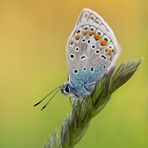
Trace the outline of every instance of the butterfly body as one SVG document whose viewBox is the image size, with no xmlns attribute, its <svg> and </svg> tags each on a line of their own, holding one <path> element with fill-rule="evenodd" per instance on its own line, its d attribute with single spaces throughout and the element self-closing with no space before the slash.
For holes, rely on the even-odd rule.
<svg viewBox="0 0 148 148">
<path fill-rule="evenodd" d="M 103 19 L 102 17 L 95 12 L 89 9 L 83 9 L 83 10 L 80 15 L 72 32 L 69 37 L 66 49 L 67 58 L 68 66 L 68 82 L 65 82 L 63 85 L 56 88 L 51 92 L 48 94 L 41 100 L 35 104 L 33 105 L 36 106 L 50 96 L 51 96 L 47 103 L 40 109 L 43 110 L 49 103 L 60 89 L 62 93 L 71 97 L 77 99 L 81 98 L 83 100 L 84 97 L 91 95 L 95 87 L 97 81 L 106 73 L 107 73 L 116 60 L 119 54 L 120 50 L 118 43 L 114 34 L 112 30 L 109 26 Z"/>
<path fill-rule="evenodd" d="M 72 95 L 76 97 L 77 98 L 87 96 L 91 94 L 94 88 L 97 81 L 108 71 L 115 61 L 119 53 L 119 47 L 116 39 L 114 34 L 112 30 L 106 22 L 95 12 L 89 9 L 84 9 L 81 13 L 77 21 L 73 31 L 70 36 L 68 40 L 66 51 L 67 55 L 68 67 L 68 77 L 69 81 L 65 83 L 61 89 L 64 94 L 68 95 Z"/>
</svg>

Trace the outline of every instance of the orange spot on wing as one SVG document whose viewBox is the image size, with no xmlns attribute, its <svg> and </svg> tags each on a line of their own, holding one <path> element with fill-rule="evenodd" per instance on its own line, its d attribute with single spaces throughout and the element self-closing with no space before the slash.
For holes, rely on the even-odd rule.
<svg viewBox="0 0 148 148">
<path fill-rule="evenodd" d="M 79 40 L 81 36 L 80 35 L 76 35 L 75 38 L 77 40 Z"/>
<path fill-rule="evenodd" d="M 74 41 L 72 40 L 70 40 L 70 44 L 73 45 L 74 43 Z"/>
<path fill-rule="evenodd" d="M 89 33 L 90 37 L 91 36 L 95 34 L 95 33 L 96 32 L 92 31 L 90 32 Z"/>
<path fill-rule="evenodd" d="M 87 34 L 87 31 L 83 31 L 82 34 L 85 35 Z"/>
<path fill-rule="evenodd" d="M 113 52 L 112 54 L 112 50 L 109 50 L 108 53 L 109 56 L 112 56 Z"/>
<path fill-rule="evenodd" d="M 98 34 L 94 34 L 95 41 L 96 40 L 98 40 L 102 37 Z"/>
<path fill-rule="evenodd" d="M 108 53 L 109 49 L 106 48 L 105 51 L 106 52 Z"/>
<path fill-rule="evenodd" d="M 108 43 L 108 41 L 107 41 L 103 39 L 103 40 L 100 41 L 100 43 L 102 46 L 106 46 Z"/>
</svg>

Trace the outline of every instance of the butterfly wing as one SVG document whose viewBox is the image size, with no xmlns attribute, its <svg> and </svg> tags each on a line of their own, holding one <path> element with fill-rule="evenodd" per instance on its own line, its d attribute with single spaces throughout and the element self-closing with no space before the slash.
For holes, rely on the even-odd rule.
<svg viewBox="0 0 148 148">
<path fill-rule="evenodd" d="M 84 84 L 88 84 L 92 82 L 97 81 L 102 75 L 108 71 L 111 66 L 115 61 L 119 53 L 119 47 L 116 39 L 114 34 L 112 30 L 106 22 L 95 12 L 89 9 L 84 9 L 79 16 L 73 31 L 70 36 L 68 40 L 67 47 L 67 52 L 68 67 L 69 81 L 71 81 L 75 86 L 79 86 Z"/>
</svg>

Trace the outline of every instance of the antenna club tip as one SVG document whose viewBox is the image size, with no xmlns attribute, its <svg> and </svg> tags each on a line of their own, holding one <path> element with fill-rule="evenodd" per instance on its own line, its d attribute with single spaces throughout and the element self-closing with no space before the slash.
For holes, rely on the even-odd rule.
<svg viewBox="0 0 148 148">
<path fill-rule="evenodd" d="M 33 107 L 36 107 L 36 104 L 34 104 Z"/>
<path fill-rule="evenodd" d="M 42 112 L 44 108 L 41 108 L 41 110 Z"/>
<path fill-rule="evenodd" d="M 42 100 L 40 101 L 35 104 L 34 103 L 34 107 L 38 105 L 42 102 Z"/>
</svg>

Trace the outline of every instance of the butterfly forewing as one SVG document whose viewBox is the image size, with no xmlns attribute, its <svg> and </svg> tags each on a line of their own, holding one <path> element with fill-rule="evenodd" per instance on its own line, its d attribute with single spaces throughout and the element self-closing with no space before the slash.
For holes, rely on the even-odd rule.
<svg viewBox="0 0 148 148">
<path fill-rule="evenodd" d="M 93 11 L 89 9 L 84 9 L 79 16 L 73 31 L 70 36 L 68 40 L 67 47 L 68 72 L 69 76 L 69 80 L 75 85 L 81 85 L 93 82 L 98 80 L 103 74 L 107 72 L 115 60 L 119 52 L 119 47 L 116 39 L 114 34 L 112 30 L 109 26 L 103 19 L 101 19 L 103 18 Z"/>
</svg>

